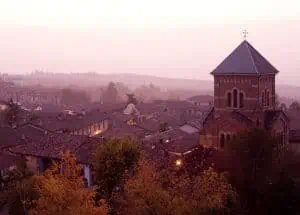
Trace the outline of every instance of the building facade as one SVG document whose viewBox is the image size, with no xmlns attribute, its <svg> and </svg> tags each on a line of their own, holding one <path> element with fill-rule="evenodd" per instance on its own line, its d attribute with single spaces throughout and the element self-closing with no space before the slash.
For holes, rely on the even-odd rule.
<svg viewBox="0 0 300 215">
<path fill-rule="evenodd" d="M 273 134 L 279 136 L 284 144 L 288 142 L 288 135 L 289 127 L 287 115 L 281 109 L 276 106 L 276 87 L 275 83 L 276 77 L 279 71 L 266 60 L 249 42 L 245 40 L 211 73 L 214 77 L 214 106 L 206 117 L 203 123 L 203 128 L 201 132 L 200 139 L 201 144 L 207 147 L 223 148 L 230 140 L 232 136 L 240 132 L 256 127 L 268 130 Z"/>
</svg>

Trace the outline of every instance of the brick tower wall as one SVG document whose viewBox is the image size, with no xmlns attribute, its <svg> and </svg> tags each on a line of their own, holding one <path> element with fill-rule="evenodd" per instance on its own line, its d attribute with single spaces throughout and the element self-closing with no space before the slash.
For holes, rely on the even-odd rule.
<svg viewBox="0 0 300 215">
<path fill-rule="evenodd" d="M 252 111 L 259 103 L 259 76 L 231 76 L 233 75 L 227 76 L 219 75 L 214 77 L 214 104 L 217 111 L 222 111 L 238 109 L 241 111 Z M 233 102 L 233 89 L 237 89 L 237 90 L 244 93 L 244 104 L 243 108 L 239 108 L 239 101 L 238 104 L 238 108 L 232 107 L 234 106 L 228 107 L 227 95 L 228 91 L 232 93 L 232 97 L 231 101 L 233 105 Z M 239 98 L 239 92 L 237 97 Z"/>
</svg>

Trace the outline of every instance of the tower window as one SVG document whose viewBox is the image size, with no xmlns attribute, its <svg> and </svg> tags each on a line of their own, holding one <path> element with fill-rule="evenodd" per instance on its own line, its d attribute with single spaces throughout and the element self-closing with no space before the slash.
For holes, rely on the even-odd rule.
<svg viewBox="0 0 300 215">
<path fill-rule="evenodd" d="M 262 106 L 264 106 L 265 102 L 265 95 L 263 91 L 262 93 Z"/>
<path fill-rule="evenodd" d="M 267 89 L 265 89 L 265 97 L 264 106 L 267 106 L 267 99 L 268 101 L 267 94 Z"/>
<path fill-rule="evenodd" d="M 225 145 L 225 136 L 226 135 L 222 134 L 220 136 L 220 146 L 222 149 Z"/>
<path fill-rule="evenodd" d="M 229 134 L 227 134 L 226 137 L 226 143 L 228 144 L 229 143 L 231 138 Z"/>
<path fill-rule="evenodd" d="M 239 96 L 240 104 L 240 108 L 243 108 L 244 106 L 244 95 L 241 91 Z"/>
<path fill-rule="evenodd" d="M 237 107 L 237 101 L 238 93 L 236 89 L 234 89 L 233 92 L 233 105 L 236 109 Z"/>
<path fill-rule="evenodd" d="M 266 102 L 267 104 L 265 105 L 269 106 L 270 102 L 269 93 L 269 91 L 267 91 L 266 98 Z"/>
<path fill-rule="evenodd" d="M 227 95 L 227 103 L 228 107 L 231 107 L 232 99 L 232 95 L 233 94 L 229 93 Z"/>
</svg>

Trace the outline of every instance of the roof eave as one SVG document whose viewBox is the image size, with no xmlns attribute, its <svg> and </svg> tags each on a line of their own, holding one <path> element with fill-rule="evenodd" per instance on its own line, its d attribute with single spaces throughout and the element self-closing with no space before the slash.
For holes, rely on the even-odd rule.
<svg viewBox="0 0 300 215">
<path fill-rule="evenodd" d="M 274 73 L 257 74 L 255 73 L 256 74 L 244 73 L 215 73 L 211 72 L 210 74 L 214 76 L 261 76 L 274 75 L 278 74 L 278 72 Z"/>
</svg>

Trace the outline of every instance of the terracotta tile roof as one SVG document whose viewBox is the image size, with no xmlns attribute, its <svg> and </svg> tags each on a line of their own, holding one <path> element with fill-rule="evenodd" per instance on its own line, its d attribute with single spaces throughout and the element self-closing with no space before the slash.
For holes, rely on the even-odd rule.
<svg viewBox="0 0 300 215">
<path fill-rule="evenodd" d="M 153 135 L 144 139 L 144 144 L 146 147 L 146 149 L 151 151 L 164 150 L 172 153 L 176 153 L 181 154 L 193 149 L 194 148 L 199 146 L 200 144 L 200 140 L 199 133 L 189 134 L 183 131 L 179 128 L 175 128 L 177 129 L 172 129 L 168 131 L 157 135 Z"/>
<path fill-rule="evenodd" d="M 143 122 L 138 123 L 137 127 L 141 128 L 149 132 L 155 132 L 159 131 L 160 127 L 160 122 L 158 120 L 152 119 L 147 119 L 145 120 L 141 121 Z"/>
<path fill-rule="evenodd" d="M 64 152 L 68 150 L 74 153 L 88 138 L 89 137 L 83 136 L 76 136 L 64 134 L 48 134 L 50 135 L 45 135 L 45 136 L 38 139 L 35 139 L 28 141 L 26 145 L 21 145 L 16 147 L 12 149 L 12 152 L 17 153 L 19 153 L 25 155 L 30 155 L 40 157 L 46 157 L 55 159 L 59 159 L 60 157 L 60 153 Z"/>
<path fill-rule="evenodd" d="M 293 130 L 300 130 L 300 112 L 298 111 L 288 111 L 287 114 L 290 124 L 290 129 Z"/>
<path fill-rule="evenodd" d="M 139 139 L 144 137 L 146 133 L 146 130 L 132 125 L 132 126 L 125 124 L 121 125 L 123 126 L 117 127 L 113 127 L 106 131 L 102 134 L 100 135 L 106 138 L 134 138 Z"/>
<path fill-rule="evenodd" d="M 197 96 L 193 96 L 186 99 L 189 101 L 204 102 L 212 102 L 214 100 L 214 96 L 210 95 L 195 95 Z"/>
<path fill-rule="evenodd" d="M 21 161 L 23 159 L 20 156 L 8 154 L 9 153 L 0 153 L 0 170 L 6 169 L 17 164 L 17 162 Z"/>
<path fill-rule="evenodd" d="M 77 158 L 77 161 L 83 164 L 92 164 L 93 160 L 93 156 L 96 152 L 97 146 L 103 143 L 104 143 L 104 139 L 100 138 L 92 137 L 94 138 L 90 138 L 82 145 L 76 150 L 75 154 Z"/>
<path fill-rule="evenodd" d="M 14 147 L 15 146 L 25 144 L 26 142 L 22 136 L 23 135 L 19 133 L 18 130 L 10 127 L 0 127 L 0 150 L 6 148 Z"/>
<path fill-rule="evenodd" d="M 91 111 L 93 112 L 89 112 L 84 115 L 75 115 L 73 116 L 60 114 L 60 115 L 48 113 L 40 113 L 39 118 L 35 120 L 31 123 L 37 127 L 44 128 L 45 130 L 52 131 L 57 131 L 66 129 L 73 130 L 84 128 L 92 124 L 97 123 L 109 118 L 108 114 L 96 111 Z"/>
<path fill-rule="evenodd" d="M 241 113 L 236 111 L 232 111 L 230 114 L 232 118 L 233 118 L 239 121 L 240 122 L 242 122 L 246 124 L 250 127 L 256 126 L 255 125 L 255 123 L 250 119 L 248 117 Z"/>
<path fill-rule="evenodd" d="M 256 75 L 277 74 L 278 70 L 267 61 L 249 42 L 245 40 L 214 70 L 210 74 L 217 75 Z"/>
</svg>

